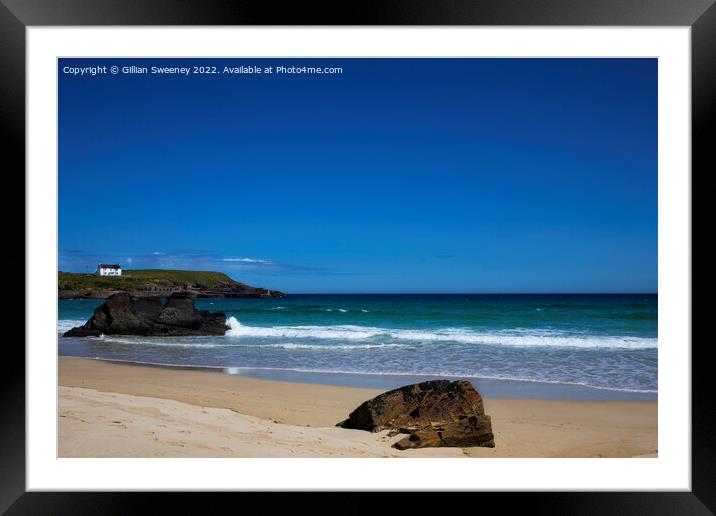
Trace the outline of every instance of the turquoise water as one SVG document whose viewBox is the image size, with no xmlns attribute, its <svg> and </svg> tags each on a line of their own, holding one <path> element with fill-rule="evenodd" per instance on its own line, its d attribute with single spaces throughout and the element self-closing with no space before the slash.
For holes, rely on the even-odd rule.
<svg viewBox="0 0 716 516">
<path fill-rule="evenodd" d="M 456 377 L 490 381 L 503 380 L 535 391 L 539 384 L 551 384 L 654 397 L 657 389 L 657 295 L 294 295 L 278 299 L 196 299 L 196 308 L 227 312 L 226 336 L 169 338 L 111 337 L 59 340 L 59 354 L 138 362 L 221 368 L 230 373 L 312 380 L 323 374 L 322 382 L 359 384 L 374 385 L 376 378 L 391 379 L 390 385 L 415 377 Z M 85 322 L 101 300 L 60 300 L 58 333 Z"/>
</svg>

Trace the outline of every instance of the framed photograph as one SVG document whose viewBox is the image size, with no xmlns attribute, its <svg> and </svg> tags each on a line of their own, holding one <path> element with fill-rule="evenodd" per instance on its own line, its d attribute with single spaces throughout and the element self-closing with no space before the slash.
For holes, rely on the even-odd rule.
<svg viewBox="0 0 716 516">
<path fill-rule="evenodd" d="M 528 491 L 531 511 L 707 514 L 714 510 L 714 416 L 704 359 L 692 344 L 691 169 L 709 166 L 716 86 L 716 8 L 708 1 L 603 4 L 584 2 L 390 2 L 349 16 L 309 9 L 292 12 L 218 2 L 175 4 L 101 1 L 90 4 L 2 0 L 3 111 L 10 149 L 25 177 L 25 348 L 10 351 L 19 365 L 4 379 L 2 508 L 14 513 L 37 512 L 49 502 L 68 513 L 87 512 L 100 503 L 120 512 L 129 491 Z M 73 491 L 111 491 L 116 494 L 69 495 Z"/>
</svg>

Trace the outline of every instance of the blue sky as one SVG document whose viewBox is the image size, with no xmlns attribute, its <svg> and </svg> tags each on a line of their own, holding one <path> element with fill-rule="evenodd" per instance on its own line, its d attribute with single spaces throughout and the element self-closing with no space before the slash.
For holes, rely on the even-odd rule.
<svg viewBox="0 0 716 516">
<path fill-rule="evenodd" d="M 120 262 L 126 268 L 179 268 L 222 271 L 248 284 L 292 292 L 657 292 L 657 61 L 653 59 L 139 59 L 61 59 L 59 65 L 59 269 L 67 271 L 93 271 L 98 261 Z M 343 67 L 341 75 L 209 75 L 169 76 L 128 74 L 79 76 L 61 73 L 64 66 L 187 66 L 294 65 Z"/>
</svg>

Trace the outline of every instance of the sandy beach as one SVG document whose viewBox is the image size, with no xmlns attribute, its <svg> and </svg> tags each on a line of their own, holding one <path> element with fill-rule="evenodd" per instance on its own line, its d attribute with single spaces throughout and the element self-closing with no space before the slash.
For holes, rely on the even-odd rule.
<svg viewBox="0 0 716 516">
<path fill-rule="evenodd" d="M 106 362 L 89 359 L 61 357 L 59 361 L 59 457 L 654 457 L 658 452 L 657 401 L 570 401 L 505 398 L 493 397 L 484 399 L 486 413 L 491 416 L 496 446 L 492 448 L 441 448 L 398 451 L 390 445 L 405 436 L 388 437 L 387 432 L 373 433 L 334 427 L 362 402 L 378 394 L 381 390 L 265 380 L 204 370 L 157 367 Z"/>
</svg>

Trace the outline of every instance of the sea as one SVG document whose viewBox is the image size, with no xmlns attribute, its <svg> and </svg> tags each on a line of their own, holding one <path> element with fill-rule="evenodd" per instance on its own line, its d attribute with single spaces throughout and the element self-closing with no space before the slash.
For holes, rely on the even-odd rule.
<svg viewBox="0 0 716 516">
<path fill-rule="evenodd" d="M 106 335 L 94 338 L 61 338 L 62 332 L 85 323 L 102 300 L 59 300 L 58 347 L 59 355 L 168 366 L 215 369 L 225 373 L 281 380 L 388 389 L 431 378 L 470 379 L 483 395 L 553 399 L 656 399 L 658 380 L 658 298 L 657 294 L 601 295 L 500 295 L 496 294 L 392 295 L 293 295 L 281 298 L 253 299 L 195 299 L 197 309 L 226 312 L 227 327 L 225 336 L 155 338 Z"/>
</svg>

